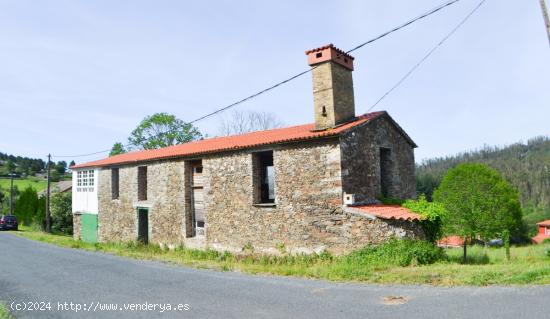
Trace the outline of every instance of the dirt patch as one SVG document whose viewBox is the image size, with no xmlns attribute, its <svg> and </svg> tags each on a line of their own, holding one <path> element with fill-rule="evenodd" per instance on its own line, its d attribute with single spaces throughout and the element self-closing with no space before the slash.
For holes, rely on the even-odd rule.
<svg viewBox="0 0 550 319">
<path fill-rule="evenodd" d="M 406 304 L 409 300 L 410 302 L 411 298 L 407 296 L 385 296 L 384 298 L 383 296 L 381 303 L 385 305 L 399 305 Z"/>
</svg>

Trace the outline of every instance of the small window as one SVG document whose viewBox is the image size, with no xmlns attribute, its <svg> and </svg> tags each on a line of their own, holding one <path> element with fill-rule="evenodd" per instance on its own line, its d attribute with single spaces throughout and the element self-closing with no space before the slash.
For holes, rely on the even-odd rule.
<svg viewBox="0 0 550 319">
<path fill-rule="evenodd" d="M 112 195 L 112 199 L 118 199 L 119 197 L 119 168 L 112 168 L 111 171 L 111 181 Z"/>
<path fill-rule="evenodd" d="M 147 200 L 147 167 L 145 166 L 141 166 L 143 167 L 138 167 L 138 199 L 139 201 L 143 201 Z"/>
<path fill-rule="evenodd" d="M 275 203 L 275 174 L 273 160 L 273 151 L 267 151 L 253 154 L 254 186 L 254 203 Z"/>
<path fill-rule="evenodd" d="M 545 229 L 546 231 L 546 235 L 550 235 L 550 227 L 546 227 Z"/>
<path fill-rule="evenodd" d="M 317 54 L 316 52 L 316 58 L 321 58 L 322 56 L 322 52 L 318 52 Z"/>
</svg>

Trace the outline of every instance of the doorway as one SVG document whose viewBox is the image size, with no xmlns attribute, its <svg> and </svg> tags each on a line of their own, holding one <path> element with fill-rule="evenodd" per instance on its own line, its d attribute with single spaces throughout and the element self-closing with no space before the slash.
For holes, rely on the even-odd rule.
<svg viewBox="0 0 550 319">
<path fill-rule="evenodd" d="M 380 148 L 380 179 L 381 195 L 384 197 L 391 197 L 393 194 L 393 173 L 392 166 L 391 149 L 387 148 Z"/>
<path fill-rule="evenodd" d="M 138 241 L 143 244 L 148 244 L 149 237 L 148 216 L 148 209 L 144 208 L 138 208 Z"/>
<path fill-rule="evenodd" d="M 204 236 L 205 234 L 204 202 L 204 177 L 203 172 L 202 161 L 198 161 L 192 164 L 192 179 L 191 183 L 192 197 L 191 195 L 192 203 L 192 216 L 194 235 L 197 236 Z"/>
</svg>

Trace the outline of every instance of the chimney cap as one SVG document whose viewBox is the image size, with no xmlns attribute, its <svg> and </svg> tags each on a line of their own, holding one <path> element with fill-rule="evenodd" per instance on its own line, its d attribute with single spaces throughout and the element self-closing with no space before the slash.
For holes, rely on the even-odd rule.
<svg viewBox="0 0 550 319">
<path fill-rule="evenodd" d="M 332 61 L 336 62 L 352 71 L 353 71 L 353 63 L 354 57 L 342 50 L 336 47 L 332 43 L 327 45 L 306 51 L 305 53 L 308 57 L 308 63 L 310 66 L 321 63 L 327 61 Z"/>
</svg>

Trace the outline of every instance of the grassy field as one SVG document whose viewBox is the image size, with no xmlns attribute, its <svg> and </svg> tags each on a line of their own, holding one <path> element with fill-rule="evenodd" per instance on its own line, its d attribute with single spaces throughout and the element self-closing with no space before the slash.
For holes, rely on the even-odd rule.
<svg viewBox="0 0 550 319">
<path fill-rule="evenodd" d="M 504 249 L 496 248 L 470 247 L 469 252 L 469 264 L 461 264 L 461 249 L 446 249 L 446 258 L 429 265 L 419 265 L 413 261 L 410 266 L 401 266 L 387 258 L 377 262 L 377 256 L 362 253 L 339 257 L 335 257 L 325 254 L 310 256 L 283 256 L 279 257 L 256 255 L 236 255 L 211 251 L 204 251 L 180 247 L 174 250 L 163 249 L 156 245 L 143 246 L 133 243 L 113 243 L 91 244 L 73 240 L 70 236 L 53 235 L 27 229 L 18 233 L 19 236 L 61 246 L 101 252 L 138 259 L 154 260 L 201 268 L 215 269 L 222 271 L 236 271 L 254 274 L 268 274 L 323 279 L 335 281 L 355 281 L 380 284 L 426 284 L 444 286 L 471 285 L 480 286 L 497 284 L 506 285 L 550 284 L 550 259 L 547 252 L 550 248 L 550 244 L 512 248 L 510 261 L 506 261 Z"/>
<path fill-rule="evenodd" d="M 34 188 L 38 193 L 46 188 L 47 184 L 46 180 L 37 178 L 31 178 L 29 179 L 14 179 L 14 186 L 18 186 L 17 187 L 19 191 L 23 191 L 26 187 L 30 186 Z M 10 183 L 10 178 L 0 178 L 0 188 L 5 191 L 9 193 Z"/>
</svg>

